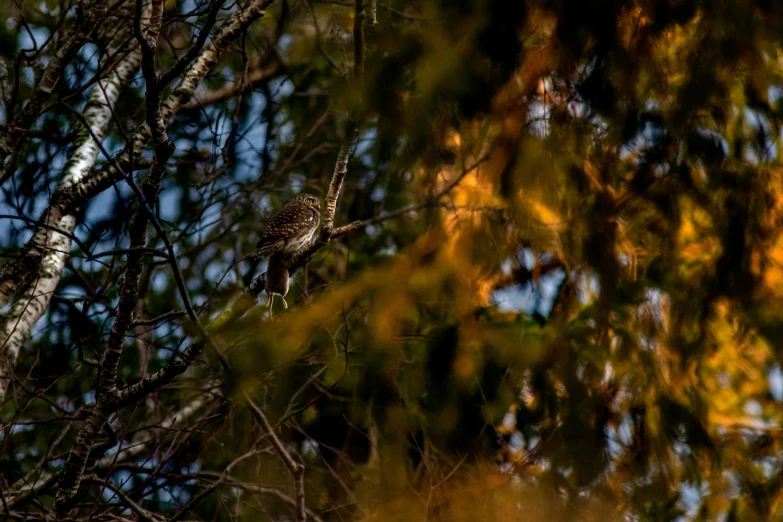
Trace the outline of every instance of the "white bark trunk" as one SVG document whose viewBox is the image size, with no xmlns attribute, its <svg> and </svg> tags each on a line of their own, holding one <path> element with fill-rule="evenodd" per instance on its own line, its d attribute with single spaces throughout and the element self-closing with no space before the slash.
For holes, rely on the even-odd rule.
<svg viewBox="0 0 783 522">
<path fill-rule="evenodd" d="M 71 238 L 67 235 L 72 233 L 76 224 L 75 216 L 67 215 L 59 220 L 58 227 L 64 234 L 40 227 L 34 234 L 44 236 L 46 248 L 38 277 L 24 289 L 0 318 L 0 405 L 4 402 L 18 356 L 34 325 L 44 314 L 62 275 L 71 246 Z M 100 82 L 94 86 L 83 114 L 94 133 L 100 140 L 105 137 L 112 116 L 110 107 L 116 103 L 122 86 L 132 78 L 140 63 L 140 51 L 136 49 L 117 65 L 106 80 Z M 64 174 L 59 188 L 78 186 L 94 165 L 100 148 L 85 129 L 77 137 L 78 146 L 64 168 Z"/>
</svg>

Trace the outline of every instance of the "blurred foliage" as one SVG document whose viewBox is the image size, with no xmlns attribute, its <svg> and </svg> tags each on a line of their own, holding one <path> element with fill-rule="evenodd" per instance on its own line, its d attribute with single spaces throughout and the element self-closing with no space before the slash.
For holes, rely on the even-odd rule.
<svg viewBox="0 0 783 522">
<path fill-rule="evenodd" d="M 252 392 L 306 468 L 307 506 L 325 520 L 779 520 L 783 515 L 781 442 L 783 383 L 778 357 L 783 355 L 783 169 L 780 161 L 783 108 L 783 3 L 760 0 L 527 0 L 392 1 L 378 4 L 378 26 L 366 25 L 366 72 L 360 87 L 345 80 L 352 58 L 353 2 L 278 2 L 208 77 L 201 95 L 240 81 L 244 71 L 279 63 L 275 74 L 215 103 L 182 111 L 169 128 L 177 149 L 157 210 L 175 240 L 191 298 L 214 318 L 263 267 L 247 261 L 240 274 L 230 265 L 252 250 L 265 219 L 298 190 L 326 194 L 347 108 L 359 106 L 360 132 L 338 207 L 340 225 L 420 203 L 418 210 L 372 225 L 323 249 L 290 285 L 292 308 L 271 320 L 265 309 L 255 308 L 217 340 L 232 361 L 232 373 L 220 379 L 226 398 L 168 445 L 113 474 L 147 510 L 170 515 L 200 490 L 187 473 L 221 472 L 259 438 L 239 390 Z M 121 256 L 92 262 L 77 247 L 47 317 L 20 358 L 16 375 L 41 397 L 7 402 L 1 411 L 3 422 L 30 420 L 4 435 L 0 471 L 10 485 L 34 467 L 60 429 L 58 418 L 90 402 L 96 370 L 77 363 L 77 348 L 97 359 L 115 307 Z M 13 183 L 2 187 L 5 208 L 36 220 L 58 178 L 78 122 L 56 105 L 39 120 Z M 120 367 L 123 384 L 159 369 L 195 330 L 182 319 L 135 330 Z M 133 193 L 121 182 L 88 205 L 76 234 L 95 252 L 125 245 Z M 26 42 L 19 12 L 40 33 L 53 31 L 61 15 L 54 1 L 0 6 L 0 53 L 10 65 Z M 181 306 L 167 263 L 149 257 L 144 271 L 143 317 L 152 318 Z M 208 354 L 177 385 L 157 394 L 149 407 L 173 412 L 220 372 Z M 292 493 L 289 478 L 273 452 L 240 462 L 231 473 L 243 481 Z M 122 132 L 143 121 L 143 82 L 136 81 L 122 95 L 110 150 L 123 146 Z M 80 87 L 95 73 L 95 60 L 85 48 L 55 95 L 77 107 L 86 98 Z M 286 501 L 249 491 L 238 509 L 242 521 L 290 517 Z M 200 500 L 191 513 L 205 520 L 230 520 L 235 512 L 229 493 Z M 194 7 L 178 1 L 170 5 L 167 39 L 188 42 L 193 29 L 175 16 Z M 2 251 L 10 256 L 29 236 L 30 224 L 16 221 L 3 226 Z M 145 426 L 142 406 L 121 410 L 118 421 L 126 434 Z M 29 90 L 33 67 L 21 67 L 20 98 Z M 160 67 L 172 64 L 172 45 L 161 47 Z M 76 435 L 73 429 L 59 442 L 66 450 Z"/>
</svg>

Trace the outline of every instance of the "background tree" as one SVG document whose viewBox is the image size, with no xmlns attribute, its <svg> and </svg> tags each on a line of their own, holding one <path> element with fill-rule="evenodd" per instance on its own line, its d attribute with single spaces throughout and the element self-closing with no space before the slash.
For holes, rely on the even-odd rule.
<svg viewBox="0 0 783 522">
<path fill-rule="evenodd" d="M 783 326 L 783 172 L 780 161 L 783 84 L 783 6 L 761 0 L 475 1 L 282 1 L 47 0 L 0 5 L 6 24 L 0 26 L 0 252 L 0 510 L 6 519 L 121 520 L 626 520 L 778 520 L 781 516 L 783 378 L 779 364 Z M 301 190 L 322 197 L 322 230 L 304 251 L 286 259 L 292 277 L 288 311 L 257 306 L 265 265 L 249 259 L 266 220 Z"/>
</svg>

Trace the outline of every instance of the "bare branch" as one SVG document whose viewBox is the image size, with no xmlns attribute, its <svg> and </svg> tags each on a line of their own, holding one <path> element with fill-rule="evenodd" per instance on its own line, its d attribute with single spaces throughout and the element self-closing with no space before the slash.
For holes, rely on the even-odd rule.
<svg viewBox="0 0 783 522">
<path fill-rule="evenodd" d="M 235 459 L 230 463 L 228 465 L 218 479 L 208 487 L 195 496 L 185 505 L 181 511 L 168 520 L 170 522 L 175 522 L 185 516 L 197 503 L 210 494 L 223 484 L 230 475 L 231 470 L 239 463 L 259 453 L 258 449 L 255 448 Z"/>
<path fill-rule="evenodd" d="M 16 152 L 25 136 L 40 114 L 44 104 L 51 96 L 60 80 L 65 68 L 72 60 L 76 54 L 89 39 L 92 33 L 100 21 L 105 17 L 107 6 L 106 0 L 93 0 L 84 6 L 85 15 L 82 19 L 81 23 L 66 42 L 58 51 L 55 57 L 47 63 L 40 80 L 36 86 L 26 105 L 15 119 L 10 122 L 5 136 L 0 146 L 0 164 L 4 163 L 8 156 Z M 4 166 L 3 172 L 0 176 L 0 185 L 13 174 L 14 168 L 13 161 Z"/>
<path fill-rule="evenodd" d="M 77 494 L 88 456 L 101 430 L 111 414 L 116 389 L 117 367 L 123 350 L 124 340 L 130 326 L 139 296 L 139 281 L 145 252 L 136 249 L 146 247 L 147 229 L 150 219 L 150 212 L 137 212 L 129 226 L 130 248 L 123 281 L 120 288 L 120 298 L 116 315 L 109 334 L 108 343 L 100 365 L 99 381 L 96 393 L 96 402 L 87 421 L 77 436 L 77 441 L 67 458 L 61 478 L 54 509 L 58 516 L 65 516 L 78 499 Z M 163 147 L 156 147 L 156 157 L 149 174 L 145 180 L 141 191 L 146 201 L 156 201 L 161 181 L 166 171 L 166 164 L 173 148 L 166 148 L 169 152 L 158 152 Z M 147 205 L 140 194 L 140 206 Z M 84 122 L 91 134 L 88 124 Z"/>
<path fill-rule="evenodd" d="M 184 76 L 180 83 L 162 105 L 161 116 L 164 122 L 169 122 L 183 104 L 190 100 L 195 90 L 229 44 L 245 30 L 250 24 L 264 15 L 267 8 L 274 0 L 255 0 L 244 9 L 238 9 L 204 49 Z M 58 189 L 52 197 L 42 220 L 55 227 L 59 220 L 123 177 L 122 173 L 113 166 L 118 163 L 127 172 L 131 164 L 131 156 L 139 154 L 152 137 L 150 126 L 144 123 L 130 139 L 130 143 L 117 157 L 116 163 L 110 163 L 91 175 L 81 178 L 78 183 L 66 183 Z M 18 281 L 29 281 L 41 262 L 46 246 L 47 231 L 39 228 L 28 242 L 23 256 L 12 263 L 6 263 L 0 273 L 0 307 L 9 301 L 18 291 Z"/>
<path fill-rule="evenodd" d="M 0 278 L 0 296 L 18 294 L 10 310 L 0 322 L 0 404 L 4 400 L 17 357 L 34 324 L 43 316 L 60 279 L 71 246 L 72 232 L 76 224 L 75 218 L 67 213 L 52 215 L 47 211 L 42 219 L 24 255 L 18 260 L 5 262 L 4 272 L 9 272 L 9 278 Z M 84 111 L 84 119 L 89 122 L 98 141 L 106 136 L 111 118 L 110 107 L 116 103 L 121 88 L 133 75 L 140 64 L 140 53 L 135 49 L 129 53 L 109 75 L 107 80 L 98 84 L 94 87 Z M 76 139 L 76 149 L 64 169 L 64 174 L 58 191 L 70 191 L 72 187 L 78 187 L 95 163 L 99 147 L 87 132 L 81 132 Z"/>
<path fill-rule="evenodd" d="M 142 51 L 142 61 L 141 66 L 146 85 L 145 101 L 146 105 L 146 122 L 151 131 L 154 142 L 157 145 L 168 141 L 165 135 L 165 124 L 161 117 L 160 110 L 160 87 L 155 65 L 157 48 L 157 41 L 161 30 L 164 0 L 151 0 L 151 7 L 148 26 L 145 35 L 141 28 L 142 8 L 142 0 L 136 0 L 136 17 L 134 27 L 134 36 L 139 43 Z"/>
<path fill-rule="evenodd" d="M 179 59 L 171 69 L 159 77 L 159 86 L 163 88 L 180 75 L 191 62 L 198 56 L 207 40 L 209 34 L 217 19 L 217 15 L 225 0 L 212 0 L 207 18 L 204 25 L 199 32 L 196 42 L 190 47 L 185 55 Z"/>
<path fill-rule="evenodd" d="M 227 483 L 251 493 L 260 494 L 272 495 L 295 508 L 297 507 L 297 500 L 285 494 L 281 491 L 275 488 L 264 487 L 253 484 L 232 480 L 228 480 Z M 305 510 L 307 517 L 315 522 L 323 522 L 323 519 L 311 510 L 306 508 Z"/>
<path fill-rule="evenodd" d="M 244 89 L 251 89 L 256 85 L 264 82 L 278 75 L 284 68 L 279 64 L 276 63 L 262 68 L 253 70 L 249 72 L 246 83 L 238 82 L 231 84 L 219 89 L 196 96 L 190 101 L 182 106 L 182 110 L 194 110 L 226 100 L 240 93 Z"/>
<path fill-rule="evenodd" d="M 135 502 L 123 491 L 121 487 L 114 484 L 110 479 L 104 480 L 94 476 L 88 476 L 83 479 L 87 482 L 95 484 L 109 489 L 128 507 L 138 516 L 140 521 L 147 522 L 160 522 L 165 519 L 144 509 Z"/>
<path fill-rule="evenodd" d="M 181 317 L 187 313 L 180 310 L 171 310 L 171 311 L 151 319 L 135 321 L 130 325 L 132 328 L 140 326 L 148 326 L 175 318 Z"/>
<path fill-rule="evenodd" d="M 117 392 L 111 407 L 115 411 L 123 407 L 136 402 L 150 393 L 170 383 L 179 375 L 185 372 L 202 352 L 206 342 L 205 338 L 199 334 L 183 352 L 172 357 L 160 370 L 136 383 Z M 209 323 L 205 329 L 211 334 L 217 334 L 229 327 L 240 317 L 255 305 L 258 292 L 251 292 L 251 295 L 242 295 L 231 307 Z"/>
<path fill-rule="evenodd" d="M 4 401 L 19 354 L 24 343 L 28 338 L 33 326 L 43 315 L 62 275 L 67 256 L 63 253 L 70 249 L 70 238 L 68 237 L 75 227 L 75 219 L 71 216 L 66 216 L 60 223 L 60 227 L 67 234 L 51 233 L 47 247 L 51 250 L 44 256 L 39 277 L 23 291 L 6 314 L 0 317 L 0 404 Z"/>
<path fill-rule="evenodd" d="M 255 404 L 246 392 L 243 393 L 253 416 L 260 426 L 265 434 L 270 437 L 273 447 L 294 479 L 296 488 L 296 497 L 295 516 L 297 522 L 305 522 L 307 515 L 305 504 L 304 477 L 304 466 L 293 459 L 288 453 L 263 412 Z"/>
</svg>

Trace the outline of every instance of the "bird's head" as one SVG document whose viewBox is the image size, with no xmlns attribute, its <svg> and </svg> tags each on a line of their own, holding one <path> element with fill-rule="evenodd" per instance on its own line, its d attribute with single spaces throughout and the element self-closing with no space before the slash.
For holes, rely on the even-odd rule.
<svg viewBox="0 0 783 522">
<path fill-rule="evenodd" d="M 296 203 L 306 205 L 311 207 L 315 209 L 320 212 L 321 208 L 319 199 L 315 196 L 308 194 L 300 193 L 291 199 L 289 203 Z"/>
</svg>

